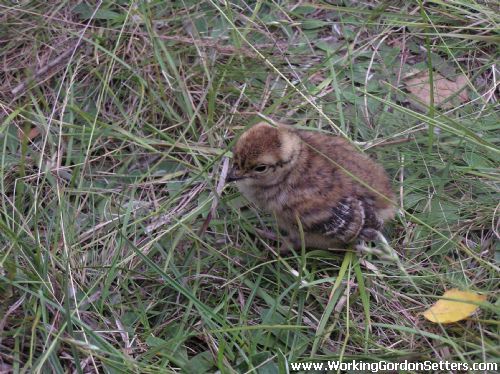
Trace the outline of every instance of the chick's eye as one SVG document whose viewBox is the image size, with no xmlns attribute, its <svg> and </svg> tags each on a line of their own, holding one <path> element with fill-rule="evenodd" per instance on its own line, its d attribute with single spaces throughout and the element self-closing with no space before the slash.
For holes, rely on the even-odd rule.
<svg viewBox="0 0 500 374">
<path fill-rule="evenodd" d="M 263 172 L 265 172 L 268 168 L 268 166 L 266 165 L 259 165 L 255 167 L 254 168 L 253 170 L 260 173 Z"/>
</svg>

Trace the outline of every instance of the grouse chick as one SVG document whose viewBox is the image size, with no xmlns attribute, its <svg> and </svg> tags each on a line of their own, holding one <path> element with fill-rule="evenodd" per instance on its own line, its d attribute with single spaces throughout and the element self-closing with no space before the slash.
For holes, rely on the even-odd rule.
<svg viewBox="0 0 500 374">
<path fill-rule="evenodd" d="M 227 182 L 234 181 L 242 194 L 261 209 L 274 215 L 280 228 L 285 231 L 288 244 L 295 248 L 300 248 L 299 220 L 303 229 L 306 247 L 330 248 L 359 239 L 370 241 L 376 239 L 377 233 L 383 226 L 384 222 L 394 217 L 394 196 L 388 176 L 382 167 L 364 154 L 358 151 L 344 138 L 322 134 L 317 132 L 300 130 L 284 125 L 272 126 L 266 123 L 258 123 L 242 134 L 233 148 L 233 165 L 228 175 Z M 362 181 L 373 189 L 367 188 L 357 180 Z"/>
</svg>

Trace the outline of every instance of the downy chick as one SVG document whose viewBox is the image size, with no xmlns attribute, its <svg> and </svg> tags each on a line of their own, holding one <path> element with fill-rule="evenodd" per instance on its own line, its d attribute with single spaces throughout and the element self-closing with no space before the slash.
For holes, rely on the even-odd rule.
<svg viewBox="0 0 500 374">
<path fill-rule="evenodd" d="M 227 178 L 228 182 L 234 181 L 242 194 L 261 209 L 274 215 L 280 228 L 285 231 L 288 244 L 295 248 L 300 248 L 299 220 L 304 232 L 306 247 L 330 248 L 359 239 L 370 241 L 375 240 L 378 232 L 383 226 L 384 222 L 394 217 L 395 211 L 393 202 L 394 196 L 388 176 L 382 167 L 364 154 L 358 151 L 345 139 L 312 131 L 299 130 L 281 124 L 275 127 L 265 123 L 258 123 L 241 135 L 233 150 L 233 165 Z M 364 182 L 377 192 L 372 191 L 358 182 L 356 178 Z"/>
</svg>

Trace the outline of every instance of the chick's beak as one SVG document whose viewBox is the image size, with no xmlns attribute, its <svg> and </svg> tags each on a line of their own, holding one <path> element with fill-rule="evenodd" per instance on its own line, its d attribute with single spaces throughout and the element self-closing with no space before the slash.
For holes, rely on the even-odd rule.
<svg viewBox="0 0 500 374">
<path fill-rule="evenodd" d="M 242 175 L 240 175 L 239 171 L 234 165 L 230 170 L 226 178 L 226 181 L 227 183 L 240 180 L 244 178 Z"/>
</svg>

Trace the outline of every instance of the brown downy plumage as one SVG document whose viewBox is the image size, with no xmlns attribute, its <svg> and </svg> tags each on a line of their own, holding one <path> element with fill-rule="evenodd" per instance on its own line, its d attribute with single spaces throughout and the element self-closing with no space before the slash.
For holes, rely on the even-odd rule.
<svg viewBox="0 0 500 374">
<path fill-rule="evenodd" d="M 240 191 L 244 196 L 263 210 L 271 213 L 277 218 L 279 227 L 286 231 L 288 244 L 296 248 L 300 248 L 299 219 L 303 229 L 307 247 L 327 248 L 359 239 L 374 240 L 385 221 L 393 218 L 395 212 L 392 202 L 394 198 L 389 179 L 383 168 L 364 154 L 359 152 L 345 139 L 316 132 L 299 130 L 283 125 L 274 127 L 265 123 L 259 123 L 242 134 L 234 148 L 233 166 L 228 177 L 228 181 L 235 181 Z M 343 168 L 378 192 L 371 191 L 346 173 Z"/>
</svg>

